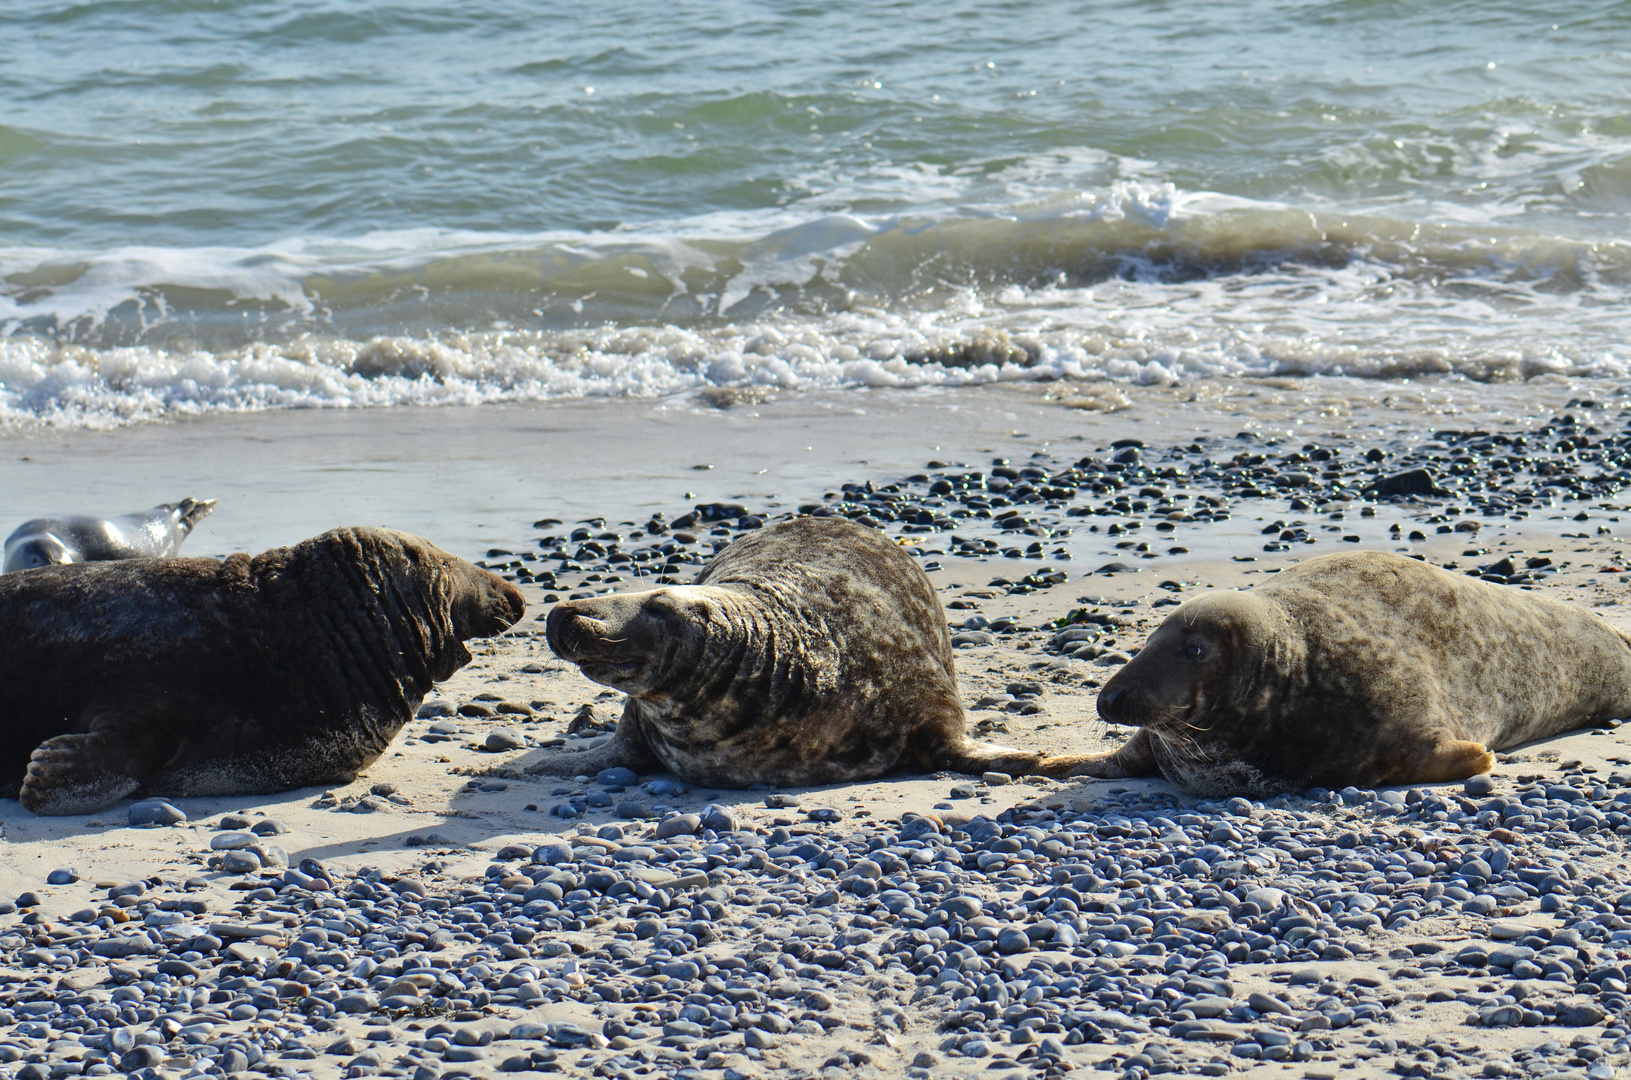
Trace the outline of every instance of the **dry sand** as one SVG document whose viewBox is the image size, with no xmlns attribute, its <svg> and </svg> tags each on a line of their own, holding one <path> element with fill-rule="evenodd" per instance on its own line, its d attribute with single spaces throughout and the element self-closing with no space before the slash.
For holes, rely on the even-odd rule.
<svg viewBox="0 0 1631 1080">
<path fill-rule="evenodd" d="M 12 490 L 39 510 L 144 502 L 120 489 L 135 473 L 176 472 L 158 494 L 221 497 L 214 534 L 194 540 L 194 553 L 287 542 L 339 522 L 378 521 L 428 532 L 462 555 L 476 547 L 525 539 L 528 519 L 540 515 L 629 517 L 675 507 L 686 490 L 700 497 L 764 493 L 790 505 L 839 480 L 914 471 L 926 455 L 973 460 L 1016 445 L 1076 439 L 1097 446 L 1131 429 L 1156 438 L 1192 418 L 1175 394 L 1153 391 L 1134 408 L 1110 417 L 1064 406 L 1030 387 L 1009 396 L 900 395 L 861 417 L 816 400 L 717 412 L 680 404 L 647 411 L 639 438 L 608 428 L 599 408 L 484 410 L 480 426 L 447 412 L 397 412 L 343 418 L 321 415 L 210 421 L 179 429 L 6 444 L 35 459 L 3 471 L 41 479 Z M 458 705 L 488 694 L 535 709 L 535 717 L 460 718 L 463 736 L 427 743 L 428 721 L 415 721 L 364 777 L 331 793 L 310 788 L 269 797 L 180 800 L 193 824 L 172 828 L 128 828 L 123 807 L 92 817 L 38 818 L 0 800 L 5 839 L 0 895 L 35 890 L 52 917 L 86 906 L 98 883 L 204 875 L 224 908 L 233 878 L 205 870 L 213 819 L 230 810 L 279 818 L 291 831 L 278 839 L 293 860 L 312 856 L 334 867 L 416 873 L 437 886 L 481 875 L 497 848 L 587 828 L 549 815 L 556 790 L 582 787 L 552 778 L 511 779 L 503 790 L 470 790 L 472 778 L 524 768 L 536 749 L 492 753 L 482 748 L 489 732 L 508 729 L 536 746 L 561 737 L 580 707 L 614 720 L 621 704 L 550 654 L 541 633 L 544 591 L 528 585 L 529 619 L 503 639 L 475 644 L 475 660 L 434 695 Z M 975 613 L 1035 626 L 1085 604 L 1123 601 L 1135 624 L 1117 636 L 1123 646 L 1137 644 L 1163 615 L 1153 603 L 1211 588 L 1242 588 L 1298 558 L 1355 546 L 1397 549 L 1385 531 L 1400 511 L 1385 507 L 1356 546 L 1331 537 L 1284 555 L 1263 553 L 1258 518 L 1286 517 L 1283 506 L 1238 504 L 1232 523 L 1181 536 L 1193 553 L 1134 573 L 1088 578 L 1099 538 L 1080 536 L 1066 586 L 1017 598 L 985 585 L 1007 563 L 946 558 L 932 576 L 947 601 L 977 594 L 953 620 Z M 1056 752 L 1113 748 L 1121 735 L 1094 718 L 1095 689 L 1114 668 L 1044 655 L 1045 630 L 957 652 L 964 699 L 983 738 Z M 1628 630 L 1627 575 L 1603 569 L 1623 566 L 1620 511 L 1592 505 L 1588 524 L 1557 513 L 1489 527 L 1477 542 L 1490 555 L 1549 552 L 1565 568 L 1542 587 L 1550 595 L 1594 608 Z M 965 777 L 904 777 L 818 789 L 807 798 L 840 809 L 847 818 L 897 819 L 907 811 L 992 814 L 1023 802 L 1084 809 L 1119 788 L 1167 789 L 1163 781 L 976 783 L 972 798 L 951 798 Z M 876 1058 L 886 1076 L 940 1042 L 932 1017 L 909 1004 L 910 985 L 858 994 L 851 1029 L 790 1040 L 766 1059 L 766 1067 L 815 1066 L 835 1047 L 872 1042 L 866 996 L 899 997 L 909 1023 Z M 1556 775 L 1563 762 L 1582 761 L 1606 774 L 1631 759 L 1629 726 L 1616 732 L 1577 733 L 1503 757 L 1497 776 Z M 1374 958 L 1344 962 L 1348 972 L 1392 970 L 1388 951 L 1433 930 L 1445 943 L 1482 936 L 1489 927 L 1477 916 L 1454 916 L 1403 935 L 1373 930 Z M 1458 1027 L 1468 1010 L 1457 1002 L 1430 1004 L 1421 992 L 1385 1032 L 1394 1039 Z M 765 807 L 763 792 L 698 790 L 662 801 L 683 809 L 718 802 L 765 828 L 787 813 Z M 1042 711 L 1025 716 L 977 704 L 1022 677 L 1043 683 Z M 1371 1075 L 1393 1060 L 1363 1049 L 1370 1035 L 1359 1024 L 1345 1033 L 1340 1075 Z M 1555 1030 L 1515 1028 L 1476 1033 L 1482 1045 L 1530 1045 L 1558 1036 Z M 1440 562 L 1461 558 L 1468 539 L 1457 534 L 1412 546 Z M 1234 967 L 1239 996 L 1270 984 L 1276 966 Z M 400 798 L 368 813 L 348 809 L 375 784 L 391 784 Z M 1255 1066 L 1270 1075 L 1320 1075 L 1321 1062 Z M 48 888 L 44 877 L 58 866 L 77 869 L 79 884 Z M 545 428 L 556 457 L 527 452 L 527 434 Z M 1603 865 L 1626 873 L 1624 841 L 1614 836 Z M 586 1006 L 553 1006 L 547 1018 L 591 1021 Z M 1077 1064 L 1088 1064 L 1116 1047 L 1073 1047 Z M 1239 416 L 1218 408 L 1204 418 L 1215 429 Z M 408 846 L 408 838 L 443 837 L 430 847 Z M 209 461 L 212 446 L 231 460 Z"/>
</svg>

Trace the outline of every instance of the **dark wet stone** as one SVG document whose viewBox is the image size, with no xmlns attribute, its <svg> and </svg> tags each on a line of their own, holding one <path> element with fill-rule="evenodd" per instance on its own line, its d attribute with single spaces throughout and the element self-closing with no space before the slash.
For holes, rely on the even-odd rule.
<svg viewBox="0 0 1631 1080">
<path fill-rule="evenodd" d="M 1431 473 L 1425 469 L 1415 469 L 1380 478 L 1374 484 L 1375 493 L 1380 496 L 1443 496 L 1449 494 L 1437 486 Z"/>
</svg>

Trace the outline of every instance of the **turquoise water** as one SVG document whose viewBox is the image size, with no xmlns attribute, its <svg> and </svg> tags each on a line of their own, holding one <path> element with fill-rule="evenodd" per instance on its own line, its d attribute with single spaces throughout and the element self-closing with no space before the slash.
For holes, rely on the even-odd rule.
<svg viewBox="0 0 1631 1080">
<path fill-rule="evenodd" d="M 205 410 L 679 393 L 712 385 L 836 386 L 951 385 L 1041 376 L 1175 382 L 1258 373 L 1521 378 L 1552 372 L 1614 379 L 1631 373 L 1623 325 L 1631 273 L 1631 10 L 1618 3 L 840 4 L 710 2 L 547 7 L 510 1 L 378 3 L 277 0 L 15 0 L 0 8 L 0 423 L 99 426 Z"/>
</svg>

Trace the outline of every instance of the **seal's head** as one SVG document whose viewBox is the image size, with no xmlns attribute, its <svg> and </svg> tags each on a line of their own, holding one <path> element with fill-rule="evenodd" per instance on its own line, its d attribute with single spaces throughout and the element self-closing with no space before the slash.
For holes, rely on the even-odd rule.
<svg viewBox="0 0 1631 1080">
<path fill-rule="evenodd" d="M 679 586 L 638 593 L 616 595 L 560 603 L 551 611 L 545 628 L 549 645 L 560 658 L 578 665 L 587 678 L 635 697 L 684 697 L 691 684 L 704 682 L 715 665 L 704 662 L 731 638 L 738 598 L 726 590 L 702 586 Z"/>
<path fill-rule="evenodd" d="M 4 558 L 4 572 L 11 572 L 53 565 L 62 565 L 82 561 L 78 553 L 49 532 L 15 538 L 7 545 Z"/>
<path fill-rule="evenodd" d="M 1220 719 L 1240 714 L 1227 706 L 1236 705 L 1273 644 L 1282 617 L 1275 606 L 1248 592 L 1207 594 L 1184 603 L 1161 624 L 1135 656 L 1104 685 L 1096 705 L 1100 716 L 1111 723 L 1148 728 L 1153 735 L 1186 740 L 1203 731 L 1225 739 L 1230 734 L 1215 728 Z"/>
<path fill-rule="evenodd" d="M 444 590 L 455 636 L 460 640 L 497 635 L 518 622 L 525 612 L 525 600 L 518 589 L 495 574 L 442 550 L 421 537 L 391 530 L 376 530 L 398 547 L 401 558 L 423 585 L 434 593 Z"/>
</svg>

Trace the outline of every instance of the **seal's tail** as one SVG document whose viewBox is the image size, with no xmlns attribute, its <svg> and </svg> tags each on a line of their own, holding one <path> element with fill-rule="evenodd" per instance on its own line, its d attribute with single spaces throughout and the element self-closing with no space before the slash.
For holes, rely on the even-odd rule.
<svg viewBox="0 0 1631 1080">
<path fill-rule="evenodd" d="M 180 512 L 181 523 L 189 533 L 200 521 L 211 513 L 217 504 L 215 499 L 201 500 L 188 497 L 182 500 L 178 505 Z"/>
</svg>

